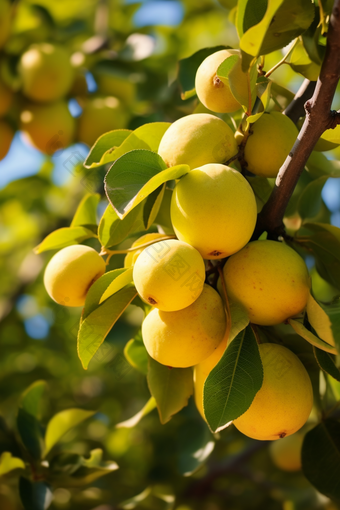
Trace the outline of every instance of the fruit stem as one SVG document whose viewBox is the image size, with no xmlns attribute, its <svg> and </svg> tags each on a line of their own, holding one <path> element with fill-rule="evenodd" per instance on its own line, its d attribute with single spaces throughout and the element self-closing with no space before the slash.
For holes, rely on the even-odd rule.
<svg viewBox="0 0 340 510">
<path fill-rule="evenodd" d="M 291 44 L 288 51 L 284 57 L 264 75 L 267 78 L 278 68 L 282 65 L 286 63 L 287 63 L 286 60 L 288 57 L 293 51 L 299 40 L 299 38 L 296 38 L 292 44 L 291 42 Z"/>
</svg>

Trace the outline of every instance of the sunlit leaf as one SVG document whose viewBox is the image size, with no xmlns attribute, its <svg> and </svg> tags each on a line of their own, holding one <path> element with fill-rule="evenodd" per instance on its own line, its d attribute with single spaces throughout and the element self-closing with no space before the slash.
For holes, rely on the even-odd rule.
<svg viewBox="0 0 340 510">
<path fill-rule="evenodd" d="M 100 194 L 87 194 L 82 200 L 78 206 L 71 223 L 71 227 L 82 226 L 90 226 L 88 225 L 97 226 L 97 207 L 99 203 L 100 199 Z"/>
<path fill-rule="evenodd" d="M 0 476 L 6 475 L 8 473 L 14 470 L 19 469 L 25 469 L 25 464 L 24 462 L 21 458 L 15 457 L 14 458 L 10 452 L 4 452 L 1 454 L 0 461 Z"/>
<path fill-rule="evenodd" d="M 126 268 L 122 273 L 117 276 L 109 285 L 101 297 L 99 303 L 100 304 L 107 299 L 120 290 L 128 284 L 132 282 L 132 278 L 133 268 Z"/>
<path fill-rule="evenodd" d="M 45 450 L 44 455 L 46 456 L 56 443 L 70 430 L 88 418 L 94 415 L 96 413 L 94 411 L 90 411 L 74 408 L 72 409 L 67 409 L 56 414 L 49 422 L 47 426 L 45 437 Z"/>
<path fill-rule="evenodd" d="M 96 237 L 93 231 L 83 226 L 77 226 L 73 227 L 65 227 L 54 231 L 45 238 L 33 251 L 38 254 L 48 250 L 55 250 L 63 248 L 71 245 L 78 244 L 87 239 L 91 238 Z"/>
<path fill-rule="evenodd" d="M 132 428 L 136 426 L 140 421 L 143 417 L 150 413 L 151 411 L 157 407 L 156 404 L 154 397 L 151 397 L 142 409 L 135 415 L 131 418 L 125 421 L 121 422 L 116 425 L 116 428 Z"/>
<path fill-rule="evenodd" d="M 122 129 L 107 132 L 100 137 L 99 137 L 93 146 L 88 156 L 85 161 L 84 166 L 87 168 L 93 168 L 105 164 L 113 151 L 115 149 L 121 145 L 127 137 L 131 134 L 132 130 Z"/>
<path fill-rule="evenodd" d="M 122 220 L 110 203 L 106 209 L 100 221 L 98 231 L 99 239 L 103 247 L 109 248 L 122 242 L 133 230 L 137 221 L 142 215 L 143 203 L 134 208 Z"/>
<path fill-rule="evenodd" d="M 124 354 L 126 358 L 130 365 L 138 370 L 146 376 L 148 369 L 148 357 L 146 349 L 143 342 L 135 338 L 129 341 L 126 345 L 124 349 Z"/>
<path fill-rule="evenodd" d="M 314 346 L 326 352 L 333 354 L 337 354 L 336 348 L 328 344 L 319 338 L 306 328 L 302 323 L 298 321 L 293 319 L 289 319 L 288 321 L 297 334 L 298 334 L 307 341 Z"/>
</svg>

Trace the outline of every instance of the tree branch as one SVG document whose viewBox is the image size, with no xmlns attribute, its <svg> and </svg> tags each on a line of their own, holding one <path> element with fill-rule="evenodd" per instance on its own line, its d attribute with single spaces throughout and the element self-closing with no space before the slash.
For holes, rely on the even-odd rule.
<svg viewBox="0 0 340 510">
<path fill-rule="evenodd" d="M 302 84 L 300 88 L 296 94 L 292 102 L 286 108 L 283 113 L 288 117 L 296 124 L 300 117 L 304 117 L 305 113 L 304 105 L 307 100 L 311 98 L 314 92 L 316 85 L 317 81 L 312 81 L 312 82 L 307 79 L 305 79 Z"/>
<path fill-rule="evenodd" d="M 289 155 L 286 159 L 278 174 L 272 194 L 259 215 L 253 238 L 257 238 L 266 230 L 269 239 L 276 239 L 285 233 L 283 218 L 286 207 L 307 161 L 316 143 L 324 131 L 335 127 L 340 121 L 340 113 L 331 111 L 332 102 L 340 76 L 340 0 L 335 0 L 329 25 L 326 52 L 314 93 L 311 99 L 305 103 L 306 118 L 298 137 Z"/>
</svg>

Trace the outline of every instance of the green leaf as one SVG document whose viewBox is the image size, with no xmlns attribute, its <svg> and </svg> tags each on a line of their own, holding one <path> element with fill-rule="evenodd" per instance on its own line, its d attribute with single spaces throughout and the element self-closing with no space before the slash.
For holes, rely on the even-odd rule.
<svg viewBox="0 0 340 510">
<path fill-rule="evenodd" d="M 266 12 L 267 6 L 267 0 L 239 0 L 237 5 L 236 22 L 236 26 L 239 38 L 251 27 L 260 23 Z"/>
<path fill-rule="evenodd" d="M 310 26 L 313 21 L 315 13 L 315 8 L 311 0 L 297 0 L 293 2 L 290 0 L 268 0 L 267 10 L 262 20 L 244 32 L 240 41 L 240 48 L 247 53 L 254 56 L 264 55 L 272 52 L 285 46 L 291 41 L 300 35 Z"/>
<path fill-rule="evenodd" d="M 182 99 L 187 99 L 195 95 L 195 79 L 197 70 L 201 63 L 210 55 L 220 50 L 230 48 L 226 46 L 217 46 L 215 47 L 205 48 L 198 51 L 189 57 L 186 58 L 179 61 L 178 66 L 178 79 L 181 89 L 181 95 Z"/>
<path fill-rule="evenodd" d="M 302 448 L 302 465 L 303 473 L 312 485 L 321 493 L 335 500 L 340 501 L 340 482 L 339 478 L 340 468 L 340 423 L 331 419 L 326 419 L 306 434 Z"/>
<path fill-rule="evenodd" d="M 41 457 L 43 449 L 43 437 L 41 424 L 39 422 L 41 415 L 41 401 L 46 385 L 45 381 L 35 381 L 23 394 L 19 406 L 17 420 L 17 427 L 23 444 L 31 456 L 37 459 Z"/>
<path fill-rule="evenodd" d="M 67 409 L 58 413 L 52 417 L 47 426 L 45 437 L 45 450 L 44 455 L 46 456 L 49 452 L 62 437 L 69 431 L 73 428 L 78 425 L 82 422 L 95 414 L 95 411 L 88 411 L 75 408 Z"/>
<path fill-rule="evenodd" d="M 107 162 L 105 158 L 109 157 L 113 150 L 122 145 L 125 139 L 130 135 L 132 131 L 127 129 L 119 129 L 106 133 L 99 137 L 91 149 L 89 154 L 84 163 L 85 168 L 92 168 L 103 165 Z"/>
<path fill-rule="evenodd" d="M 51 503 L 53 498 L 52 493 L 48 485 L 44 482 L 32 482 L 25 478 L 21 477 L 19 481 L 19 492 L 21 501 L 25 510 L 47 510 Z"/>
<path fill-rule="evenodd" d="M 142 409 L 135 415 L 131 418 L 123 422 L 118 423 L 115 428 L 132 428 L 136 426 L 140 421 L 143 417 L 150 413 L 151 411 L 157 407 L 156 404 L 156 400 L 152 397 L 151 397 Z"/>
<path fill-rule="evenodd" d="M 336 298 L 332 303 L 326 304 L 321 303 L 320 305 L 321 307 L 327 315 L 328 319 L 330 320 L 331 334 L 338 349 L 338 352 L 340 352 L 340 298 Z"/>
<path fill-rule="evenodd" d="M 82 363 L 84 369 L 87 369 L 89 363 L 103 342 L 113 326 L 127 307 L 138 294 L 134 286 L 127 286 L 109 298 L 87 316 L 81 323 L 78 335 L 77 347 L 78 351 L 78 355 Z"/>
<path fill-rule="evenodd" d="M 88 293 L 86 297 L 85 303 L 82 315 L 82 321 L 86 319 L 86 317 L 92 313 L 95 309 L 99 307 L 102 295 L 104 294 L 106 290 L 113 281 L 126 272 L 126 267 L 121 269 L 116 269 L 108 272 L 103 275 L 98 279 L 95 282 L 90 288 Z"/>
<path fill-rule="evenodd" d="M 240 332 L 232 342 L 228 346 L 220 361 L 211 372 L 206 380 L 204 387 L 204 410 L 207 421 L 211 429 L 215 432 L 222 429 L 232 421 L 242 415 L 250 406 L 256 394 L 261 388 L 263 380 L 263 369 L 258 347 L 255 336 L 250 326 Z"/>
<path fill-rule="evenodd" d="M 212 452 L 214 450 L 215 444 L 214 438 L 204 422 L 201 420 L 197 420 L 185 421 L 180 427 L 176 434 L 178 437 L 178 463 L 180 473 L 184 476 L 190 476 L 202 465 Z"/>
<path fill-rule="evenodd" d="M 129 212 L 124 219 L 120 219 L 120 218 L 110 203 L 106 209 L 100 221 L 98 231 L 99 238 L 101 245 L 107 248 L 120 244 L 132 231 L 139 217 L 143 208 L 143 204 L 140 204 Z"/>
<path fill-rule="evenodd" d="M 321 176 L 325 176 L 329 177 L 338 178 L 340 177 L 340 162 L 336 160 L 329 160 L 323 153 L 313 151 L 306 164 L 306 168 L 309 173 L 313 178 L 317 178 Z"/>
<path fill-rule="evenodd" d="M 142 341 L 135 338 L 129 341 L 126 345 L 124 349 L 124 354 L 126 358 L 130 365 L 141 372 L 142 374 L 147 375 L 148 369 L 148 355 L 145 347 Z"/>
<path fill-rule="evenodd" d="M 340 371 L 337 367 L 335 363 L 335 358 L 329 353 L 323 351 L 313 346 L 313 351 L 317 362 L 320 368 L 335 379 L 340 382 Z"/>
<path fill-rule="evenodd" d="M 301 74 L 306 78 L 312 81 L 317 81 L 320 71 L 320 66 L 311 60 L 302 42 L 299 40 L 289 58 L 289 64 L 294 71 Z"/>
<path fill-rule="evenodd" d="M 231 320 L 231 327 L 228 339 L 228 343 L 232 342 L 237 335 L 241 332 L 247 327 L 249 323 L 249 319 L 248 315 L 246 311 L 239 303 L 230 301 L 229 305 Z"/>
<path fill-rule="evenodd" d="M 333 354 L 337 354 L 336 348 L 328 344 L 319 338 L 306 328 L 302 323 L 298 321 L 293 319 L 289 319 L 288 321 L 297 334 L 299 335 L 312 345 L 326 352 Z"/>
<path fill-rule="evenodd" d="M 303 190 L 299 197 L 297 205 L 297 209 L 300 216 L 303 220 L 307 218 L 311 218 L 315 217 L 319 213 L 322 206 L 322 195 L 321 197 L 322 190 L 328 178 L 324 176 L 316 179 L 307 185 Z"/>
<path fill-rule="evenodd" d="M 336 337 L 332 328 L 332 324 L 330 318 L 326 312 L 314 298 L 310 293 L 307 303 L 306 309 L 308 320 L 311 325 L 316 332 L 319 337 L 330 345 L 335 346 L 335 339 Z M 337 310 L 340 316 L 340 309 Z"/>
<path fill-rule="evenodd" d="M 71 245 L 78 244 L 87 239 L 92 238 L 97 236 L 90 230 L 82 226 L 77 226 L 75 227 L 66 227 L 58 229 L 54 231 L 45 238 L 34 250 L 35 253 L 38 254 L 48 250 L 57 250 Z"/>
<path fill-rule="evenodd" d="M 108 198 L 118 215 L 122 219 L 135 207 L 162 184 L 170 180 L 176 179 L 188 173 L 190 169 L 188 165 L 178 165 L 174 167 L 168 168 L 160 156 L 150 151 L 142 150 L 134 150 L 123 156 L 113 164 L 105 178 L 105 190 Z"/>
<path fill-rule="evenodd" d="M 156 218 L 160 208 L 163 198 L 165 190 L 166 185 L 165 183 L 158 188 L 147 197 L 144 207 L 143 212 L 143 216 L 144 226 L 147 231 L 154 222 Z"/>
<path fill-rule="evenodd" d="M 82 226 L 97 226 L 97 207 L 99 203 L 100 199 L 100 194 L 87 194 L 81 201 L 76 211 L 71 223 L 71 227 Z"/>
<path fill-rule="evenodd" d="M 0 477 L 14 470 L 19 469 L 25 469 L 25 464 L 22 459 L 17 457 L 13 457 L 11 453 L 9 452 L 4 452 L 1 454 L 0 461 Z"/>
<path fill-rule="evenodd" d="M 46 381 L 38 380 L 29 386 L 24 392 L 21 397 L 20 403 L 20 407 L 33 416 L 38 419 L 41 419 L 42 409 L 42 397 L 46 389 L 47 384 Z"/>
<path fill-rule="evenodd" d="M 124 268 L 124 272 L 123 272 L 116 277 L 110 284 L 105 291 L 101 297 L 100 300 L 99 304 L 101 304 L 107 299 L 113 295 L 127 285 L 133 281 L 132 276 L 133 270 L 132 266 L 131 268 Z"/>
<path fill-rule="evenodd" d="M 191 368 L 170 368 L 160 364 L 149 356 L 148 383 L 151 395 L 155 398 L 161 423 L 164 424 L 168 422 L 174 414 L 175 414 L 188 404 L 188 400 L 193 392 L 193 376 Z"/>
<path fill-rule="evenodd" d="M 161 225 L 166 235 L 173 235 L 174 232 L 171 220 L 170 209 L 171 201 L 173 190 L 166 187 L 165 190 L 163 199 L 158 213 L 155 219 L 154 224 Z"/>
<path fill-rule="evenodd" d="M 247 175 L 247 179 L 252 188 L 254 193 L 257 200 L 257 204 L 259 212 L 267 201 L 272 192 L 272 186 L 266 177 L 248 177 Z"/>
</svg>

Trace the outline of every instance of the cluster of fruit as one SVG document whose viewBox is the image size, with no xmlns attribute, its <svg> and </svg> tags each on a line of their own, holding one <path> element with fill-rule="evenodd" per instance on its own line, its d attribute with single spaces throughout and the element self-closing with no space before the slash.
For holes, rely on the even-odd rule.
<svg viewBox="0 0 340 510">
<path fill-rule="evenodd" d="M 142 323 L 143 341 L 150 356 L 160 363 L 170 367 L 194 367 L 195 402 L 204 420 L 203 391 L 205 382 L 212 369 L 217 365 L 229 343 L 230 322 L 229 303 L 236 303 L 244 309 L 253 325 L 266 326 L 277 325 L 305 310 L 310 291 L 310 277 L 304 261 L 295 251 L 284 243 L 267 240 L 252 241 L 257 215 L 256 199 L 250 184 L 240 172 L 223 163 L 238 156 L 239 149 L 233 132 L 223 120 L 211 114 L 197 113 L 179 119 L 168 128 L 161 141 L 158 152 L 169 167 L 181 164 L 189 164 L 191 171 L 175 183 L 170 204 L 171 223 L 177 238 L 158 241 L 156 234 L 146 234 L 134 244 L 135 251 L 126 255 L 125 266 L 133 266 L 133 280 L 140 297 L 152 307 Z M 257 439 L 278 439 L 292 434 L 303 426 L 309 416 L 313 403 L 312 385 L 306 370 L 296 355 L 280 344 L 261 343 L 259 349 L 264 371 L 263 385 L 249 409 L 233 423 L 242 433 Z M 105 272 L 105 263 L 96 251 L 86 246 L 69 246 L 53 256 L 45 272 L 45 286 L 51 297 L 59 303 L 70 306 L 81 306 L 92 283 Z M 244 146 L 244 158 L 250 170 L 257 175 L 275 176 L 292 146 L 298 131 L 294 124 L 281 113 L 263 114 L 253 126 Z M 216 78 L 217 66 L 230 55 L 229 50 L 222 50 L 208 57 L 197 71 L 196 88 L 199 99 L 209 109 L 218 112 L 228 112 L 240 108 L 230 89 Z M 211 269 L 220 268 L 220 277 L 215 288 L 208 276 Z M 239 74 L 240 86 L 247 85 L 240 65 L 234 69 Z M 137 248 L 147 241 L 148 247 Z M 275 147 L 270 143 L 275 137 Z M 221 260 L 227 259 L 223 267 Z"/>
<path fill-rule="evenodd" d="M 70 53 L 66 47 L 60 44 L 48 42 L 41 42 L 33 44 L 19 56 L 15 80 L 6 78 L 6 73 L 0 73 L 0 160 L 4 158 L 8 152 L 16 129 L 20 129 L 28 142 L 43 153 L 51 155 L 58 150 L 65 148 L 77 140 L 91 146 L 102 133 L 115 129 L 126 127 L 129 117 L 126 107 L 120 99 L 111 95 L 102 94 L 86 97 L 88 90 L 84 68 L 85 55 L 80 52 Z M 9 38 L 16 8 L 9 0 L 1 0 L 0 5 L 0 52 Z M 71 115 L 68 105 L 68 99 L 76 98 L 82 111 L 78 119 Z M 6 115 L 7 119 L 1 119 Z"/>
</svg>

